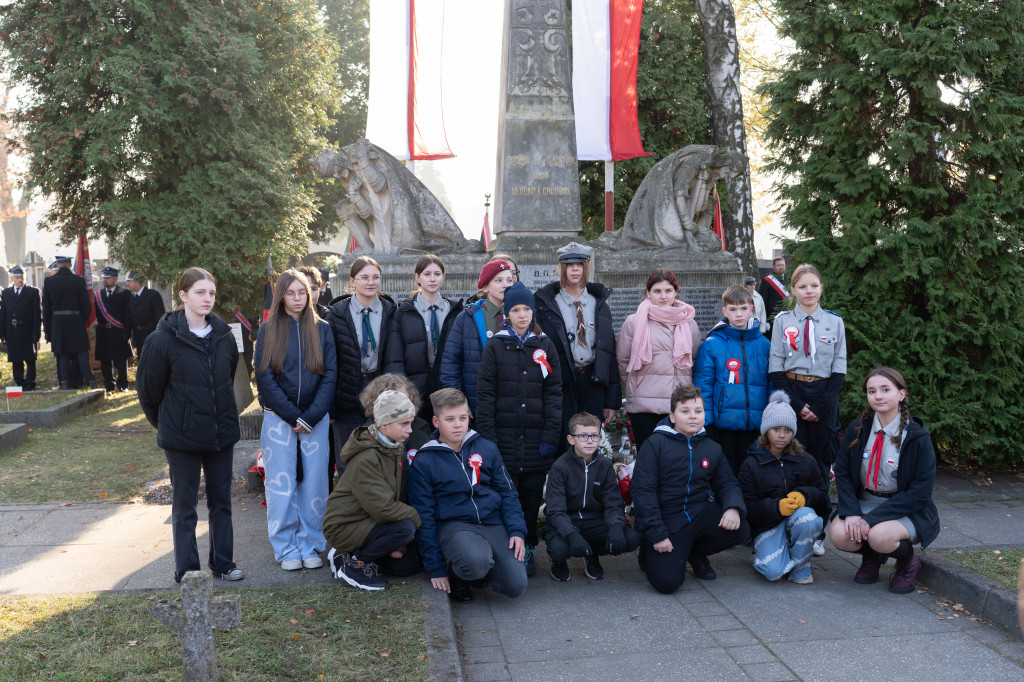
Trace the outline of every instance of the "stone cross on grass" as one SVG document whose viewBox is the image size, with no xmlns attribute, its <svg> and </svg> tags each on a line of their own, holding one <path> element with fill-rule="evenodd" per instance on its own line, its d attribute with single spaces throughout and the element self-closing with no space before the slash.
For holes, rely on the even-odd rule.
<svg viewBox="0 0 1024 682">
<path fill-rule="evenodd" d="M 241 608 L 240 595 L 228 595 L 211 598 L 212 590 L 211 574 L 207 571 L 189 571 L 183 577 L 181 586 L 182 597 L 171 602 L 162 599 L 153 606 L 153 614 L 160 622 L 181 634 L 183 665 L 183 678 L 185 682 L 213 682 L 216 678 L 216 657 L 214 646 L 213 629 L 239 626 Z"/>
</svg>

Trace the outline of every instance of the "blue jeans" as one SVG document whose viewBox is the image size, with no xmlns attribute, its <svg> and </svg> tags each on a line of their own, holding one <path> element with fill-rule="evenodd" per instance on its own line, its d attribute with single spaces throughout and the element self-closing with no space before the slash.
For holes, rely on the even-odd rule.
<svg viewBox="0 0 1024 682">
<path fill-rule="evenodd" d="M 310 434 L 297 434 L 290 425 L 268 410 L 264 415 L 261 443 L 265 466 L 265 486 L 267 509 L 268 536 L 277 561 L 312 558 L 327 547 L 322 526 L 328 492 L 327 470 L 329 418 L 325 417 L 317 423 Z M 303 479 L 300 483 L 296 481 L 297 452 L 301 446 Z"/>
<path fill-rule="evenodd" d="M 813 543 L 822 529 L 823 521 L 811 508 L 801 507 L 783 522 L 772 529 L 761 533 L 754 540 L 755 557 L 754 568 L 772 582 L 778 580 L 786 573 L 790 573 L 790 580 L 796 581 L 811 576 L 810 558 L 813 548 Z"/>
</svg>

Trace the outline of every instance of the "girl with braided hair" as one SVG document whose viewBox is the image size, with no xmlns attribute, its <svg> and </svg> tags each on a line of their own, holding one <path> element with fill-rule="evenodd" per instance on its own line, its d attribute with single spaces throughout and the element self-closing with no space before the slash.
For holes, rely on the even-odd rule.
<svg viewBox="0 0 1024 682">
<path fill-rule="evenodd" d="M 830 538 L 837 549 L 863 554 L 862 563 L 854 578 L 856 583 L 869 584 L 877 582 L 881 565 L 889 555 L 896 559 L 896 571 L 890 576 L 889 591 L 898 594 L 914 591 L 920 563 L 911 545 L 919 543 L 925 548 L 937 537 L 940 528 L 936 508 L 931 498 L 936 471 L 936 459 L 930 435 L 921 419 L 910 414 L 907 402 L 907 384 L 898 371 L 887 367 L 876 367 L 867 376 L 863 384 L 869 407 L 847 427 L 835 465 L 838 505 L 837 520 L 830 525 Z"/>
</svg>

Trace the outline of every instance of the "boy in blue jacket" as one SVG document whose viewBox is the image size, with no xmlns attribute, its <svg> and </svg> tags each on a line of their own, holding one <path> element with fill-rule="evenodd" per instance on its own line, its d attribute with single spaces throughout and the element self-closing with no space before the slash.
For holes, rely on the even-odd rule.
<svg viewBox="0 0 1024 682">
<path fill-rule="evenodd" d="M 723 318 L 711 331 L 700 347 L 694 364 L 693 381 L 703 395 L 705 406 L 705 426 L 710 436 L 720 444 L 734 475 L 738 474 L 750 445 L 759 438 L 763 410 L 768 402 L 770 383 L 768 376 L 771 342 L 760 332 L 758 320 L 753 317 L 753 301 L 750 290 L 734 284 L 722 292 Z"/>
<path fill-rule="evenodd" d="M 648 582 L 661 593 L 670 594 L 684 584 L 687 561 L 698 579 L 711 580 L 716 578 L 707 557 L 749 539 L 749 528 L 744 518 L 746 510 L 741 489 L 725 460 L 720 446 L 704 434 L 704 406 L 699 388 L 691 385 L 680 385 L 672 392 L 669 416 L 661 421 L 638 454 L 632 477 L 631 490 Z"/>
<path fill-rule="evenodd" d="M 466 397 L 459 389 L 445 388 L 431 394 L 436 436 L 420 448 L 412 462 L 408 478 L 408 500 L 419 514 L 422 522 L 416 534 L 425 570 L 429 573 L 433 587 L 449 593 L 453 599 L 464 603 L 473 600 L 467 583 L 487 578 L 496 592 L 512 598 L 521 596 L 526 590 L 525 545 L 526 525 L 517 494 L 495 444 L 481 437 L 469 427 L 470 414 Z"/>
</svg>

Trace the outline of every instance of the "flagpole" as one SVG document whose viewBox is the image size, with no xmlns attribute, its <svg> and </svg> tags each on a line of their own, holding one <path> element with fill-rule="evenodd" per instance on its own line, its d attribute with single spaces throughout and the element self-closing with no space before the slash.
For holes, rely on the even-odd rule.
<svg viewBox="0 0 1024 682">
<path fill-rule="evenodd" d="M 605 232 L 613 232 L 615 228 L 614 221 L 614 161 L 605 161 Z"/>
</svg>

